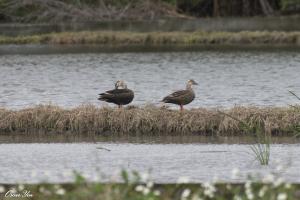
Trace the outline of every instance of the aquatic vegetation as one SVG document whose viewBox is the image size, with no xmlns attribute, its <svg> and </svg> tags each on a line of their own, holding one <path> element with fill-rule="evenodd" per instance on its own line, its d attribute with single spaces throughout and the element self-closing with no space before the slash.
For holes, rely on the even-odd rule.
<svg viewBox="0 0 300 200">
<path fill-rule="evenodd" d="M 233 119 L 240 123 L 242 128 L 243 129 L 247 132 L 253 132 L 254 138 L 254 143 L 250 148 L 255 156 L 256 160 L 258 160 L 259 161 L 261 165 L 269 165 L 270 155 L 270 154 L 271 134 L 269 132 L 269 134 L 265 131 L 262 123 L 257 123 L 257 125 L 253 128 L 250 127 L 247 122 L 241 120 L 229 114 L 219 111 L 220 113 Z"/>
<path fill-rule="evenodd" d="M 235 107 L 234 108 L 221 110 L 228 115 L 220 115 L 220 109 L 216 109 L 196 108 L 182 111 L 174 110 L 163 107 L 158 107 L 150 105 L 142 107 L 129 106 L 123 109 L 107 107 L 98 107 L 94 105 L 84 105 L 73 108 L 67 109 L 52 105 L 39 105 L 34 107 L 15 110 L 0 108 L 0 133 L 27 133 L 31 134 L 40 133 L 57 133 L 61 134 L 68 133 L 88 135 L 90 134 L 109 135 L 126 135 L 130 136 L 147 135 L 199 135 L 232 136 L 254 136 L 258 129 L 263 129 L 265 134 L 276 136 L 294 136 L 295 132 L 294 128 L 300 124 L 300 111 L 297 105 L 294 107 Z M 247 123 L 248 129 L 246 129 L 241 121 Z M 233 115 L 236 119 L 229 117 Z"/>
<path fill-rule="evenodd" d="M 7 36 L 0 36 L 0 44 L 40 44 L 63 45 L 68 45 L 77 44 L 84 45 L 91 44 L 115 46 L 120 46 L 124 47 L 129 46 L 164 46 L 173 45 L 177 46 L 206 45 L 290 45 L 299 46 L 300 42 L 300 31 L 288 32 L 251 31 L 233 32 L 206 32 L 202 31 L 190 32 L 140 32 L 116 31 L 82 31 L 80 32 L 70 32 L 54 33 L 25 36 L 19 36 L 15 37 Z"/>
<path fill-rule="evenodd" d="M 269 164 L 270 156 L 270 141 L 269 143 L 268 141 L 264 143 L 260 142 L 250 147 L 252 151 L 255 155 L 256 159 L 260 162 L 261 165 L 267 165 Z"/>
</svg>

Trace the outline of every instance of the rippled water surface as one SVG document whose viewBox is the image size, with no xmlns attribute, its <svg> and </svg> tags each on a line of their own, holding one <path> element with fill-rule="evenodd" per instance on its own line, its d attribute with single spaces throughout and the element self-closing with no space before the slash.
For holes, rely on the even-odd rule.
<svg viewBox="0 0 300 200">
<path fill-rule="evenodd" d="M 135 91 L 136 95 L 133 104 L 156 103 L 169 93 L 177 89 L 184 88 L 186 80 L 192 78 L 199 82 L 199 86 L 194 88 L 197 95 L 195 101 L 188 107 L 207 106 L 222 106 L 226 107 L 236 105 L 288 105 L 296 102 L 295 98 L 288 94 L 288 89 L 300 94 L 300 52 L 258 52 L 252 51 L 230 52 L 204 51 L 199 52 L 155 53 L 122 53 L 66 54 L 36 55 L 0 55 L 0 106 L 20 108 L 41 103 L 52 103 L 64 106 L 74 106 L 87 103 L 98 104 L 106 104 L 96 101 L 98 93 L 112 88 L 116 80 L 121 79 L 126 80 L 129 87 Z"/>
<path fill-rule="evenodd" d="M 129 171 L 134 170 L 141 172 L 151 171 L 151 177 L 157 182 L 176 182 L 178 177 L 187 176 L 194 182 L 200 182 L 212 180 L 216 177 L 220 180 L 233 182 L 246 180 L 247 174 L 266 174 L 270 172 L 275 172 L 281 174 L 286 180 L 294 182 L 300 182 L 300 176 L 299 172 L 300 162 L 299 157 L 300 145 L 291 145 L 279 144 L 271 146 L 271 162 L 269 166 L 262 166 L 255 161 L 251 153 L 248 145 L 206 144 L 151 144 L 113 143 L 73 143 L 71 144 L 0 144 L 0 182 L 5 183 L 28 182 L 40 182 L 44 181 L 53 182 L 64 182 L 73 180 L 72 171 L 75 170 L 81 173 L 90 180 L 98 180 L 99 176 L 101 181 L 120 181 L 120 170 L 125 169 Z M 240 168 L 241 174 L 237 177 L 232 177 L 231 172 L 233 168 Z M 276 163 L 279 159 L 280 164 Z"/>
</svg>

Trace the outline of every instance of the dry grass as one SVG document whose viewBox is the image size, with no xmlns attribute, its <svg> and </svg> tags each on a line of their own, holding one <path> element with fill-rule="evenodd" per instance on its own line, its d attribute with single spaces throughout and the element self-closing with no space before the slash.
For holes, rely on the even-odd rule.
<svg viewBox="0 0 300 200">
<path fill-rule="evenodd" d="M 300 112 L 299 107 L 291 107 L 283 108 L 275 107 L 271 108 L 243 107 L 237 107 L 227 110 L 222 111 L 241 120 L 246 123 L 252 130 L 246 131 L 240 122 L 219 112 L 218 110 L 201 108 L 188 110 L 181 112 L 153 106 L 146 106 L 141 108 L 133 107 L 129 107 L 125 109 L 117 109 L 106 107 L 101 108 L 91 105 L 85 105 L 70 109 L 65 109 L 51 105 L 41 105 L 36 107 L 17 110 L 0 109 L 0 133 L 19 133 L 23 132 L 32 133 L 38 132 L 53 133 L 61 133 L 70 132 L 76 134 L 99 134 L 103 135 L 107 134 L 130 135 L 187 135 L 191 134 L 232 136 L 253 135 L 258 128 L 263 129 L 266 133 L 274 135 L 294 135 L 295 127 L 299 127 L 300 123 Z"/>
<path fill-rule="evenodd" d="M 113 46 L 148 45 L 158 46 L 169 45 L 183 45 L 187 46 L 194 45 L 212 45 L 216 44 L 227 45 L 245 44 L 264 45 L 268 44 L 275 45 L 293 45 L 300 46 L 300 32 L 294 31 L 296 32 L 252 32 L 246 31 L 234 33 L 230 32 L 200 32 L 202 31 L 194 32 L 154 32 L 140 33 L 136 32 L 100 31 L 83 31 L 81 32 L 74 32 L 54 33 L 37 35 L 12 37 L 6 36 L 0 36 L 0 44 L 51 44 L 55 45 L 72 44 L 86 44 L 109 45 Z"/>
</svg>

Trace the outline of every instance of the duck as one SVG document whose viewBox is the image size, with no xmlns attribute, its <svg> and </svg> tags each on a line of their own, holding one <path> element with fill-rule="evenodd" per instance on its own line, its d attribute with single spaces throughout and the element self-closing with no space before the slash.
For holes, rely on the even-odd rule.
<svg viewBox="0 0 300 200">
<path fill-rule="evenodd" d="M 180 106 L 180 110 L 183 111 L 183 106 L 188 104 L 192 102 L 195 98 L 195 94 L 192 88 L 193 85 L 197 85 L 199 84 L 192 79 L 191 79 L 187 81 L 186 88 L 185 90 L 180 90 L 176 91 L 173 93 L 163 98 L 162 102 L 167 103 L 175 104 Z"/>
<path fill-rule="evenodd" d="M 131 103 L 134 97 L 134 93 L 132 90 L 128 89 L 126 84 L 124 81 L 120 80 L 118 80 L 115 84 L 115 89 L 104 92 L 99 94 L 98 100 L 116 104 L 120 108 L 124 105 Z"/>
</svg>

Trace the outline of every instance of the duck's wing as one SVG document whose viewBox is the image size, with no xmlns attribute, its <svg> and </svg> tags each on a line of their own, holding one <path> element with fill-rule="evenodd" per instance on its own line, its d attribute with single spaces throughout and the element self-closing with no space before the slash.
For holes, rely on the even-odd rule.
<svg viewBox="0 0 300 200">
<path fill-rule="evenodd" d="M 127 92 L 123 90 L 125 89 L 112 89 L 114 90 L 109 90 L 103 93 L 98 94 L 101 96 L 102 95 L 113 95 L 125 93 Z"/>
<path fill-rule="evenodd" d="M 134 95 L 133 91 L 128 89 L 113 89 L 115 90 L 111 90 L 107 91 L 104 93 L 99 94 L 99 96 L 98 100 L 109 101 L 109 102 L 113 101 L 117 101 L 125 99 L 133 99 Z"/>
<path fill-rule="evenodd" d="M 163 102 L 167 102 L 166 103 L 173 100 L 186 96 L 188 93 L 188 91 L 186 90 L 180 90 L 175 92 L 174 92 L 171 94 L 167 96 L 163 99 Z"/>
</svg>

